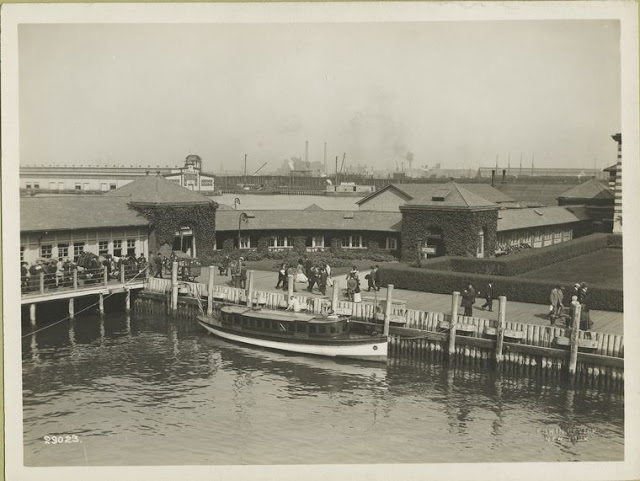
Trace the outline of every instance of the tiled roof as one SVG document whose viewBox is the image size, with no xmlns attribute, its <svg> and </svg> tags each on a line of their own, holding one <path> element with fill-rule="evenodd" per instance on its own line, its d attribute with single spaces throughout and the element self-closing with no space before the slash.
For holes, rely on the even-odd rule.
<svg viewBox="0 0 640 481">
<path fill-rule="evenodd" d="M 102 195 L 91 196 L 85 195 L 74 195 L 72 196 L 44 196 L 24 197 L 20 198 L 21 232 L 65 230 L 89 228 L 100 228 L 134 226 L 145 226 L 150 223 L 135 211 L 127 206 L 128 198 Z"/>
<path fill-rule="evenodd" d="M 300 211 L 282 210 L 252 210 L 253 217 L 242 223 L 241 230 L 292 230 L 296 229 L 321 230 L 374 231 L 400 232 L 403 216 L 398 212 L 350 211 L 304 210 Z M 216 231 L 232 231 L 237 232 L 238 228 L 239 217 L 242 211 L 217 211 L 216 218 Z"/>
<path fill-rule="evenodd" d="M 557 198 L 564 192 L 577 184 L 557 183 L 506 183 L 496 186 L 500 191 L 516 200 L 524 205 L 539 204 L 546 206 L 557 206 Z"/>
<path fill-rule="evenodd" d="M 504 231 L 561 224 L 565 224 L 587 220 L 589 219 L 584 206 L 572 206 L 568 207 L 560 206 L 546 207 L 519 209 L 511 209 L 499 210 L 498 217 L 497 232 Z"/>
<path fill-rule="evenodd" d="M 181 186 L 158 175 L 149 175 L 140 178 L 119 188 L 104 194 L 104 196 L 109 196 L 128 197 L 130 203 L 145 204 L 207 204 L 213 202 L 212 198 L 208 198 Z"/>
<path fill-rule="evenodd" d="M 614 199 L 614 192 L 608 187 L 601 182 L 595 179 L 591 179 L 561 194 L 558 198 L 571 199 Z"/>
<path fill-rule="evenodd" d="M 425 187 L 428 185 L 431 187 L 424 189 L 421 196 L 413 199 L 406 203 L 400 208 L 407 207 L 412 208 L 417 207 L 421 207 L 445 209 L 457 209 L 490 208 L 492 207 L 497 208 L 497 204 L 475 194 L 455 182 L 451 182 L 445 184 L 425 184 Z"/>
</svg>

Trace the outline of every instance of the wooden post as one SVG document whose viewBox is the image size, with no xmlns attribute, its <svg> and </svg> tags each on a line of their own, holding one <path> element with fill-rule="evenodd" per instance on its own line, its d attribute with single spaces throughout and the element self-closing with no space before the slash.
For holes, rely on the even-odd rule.
<svg viewBox="0 0 640 481">
<path fill-rule="evenodd" d="M 458 313 L 460 294 L 458 291 L 454 291 L 452 296 L 451 313 L 450 329 L 449 336 L 448 353 L 451 358 L 455 355 L 455 344 L 456 328 Z"/>
<path fill-rule="evenodd" d="M 104 298 L 102 293 L 99 293 L 99 310 L 100 314 L 104 314 Z"/>
<path fill-rule="evenodd" d="M 120 274 L 120 278 L 121 282 L 123 285 L 126 283 L 125 270 L 125 266 L 123 263 L 121 266 Z"/>
<path fill-rule="evenodd" d="M 74 298 L 69 298 L 68 313 L 69 311 L 69 318 L 72 319 L 74 318 Z"/>
<path fill-rule="evenodd" d="M 207 315 L 211 316 L 213 313 L 213 297 L 214 275 L 214 267 L 212 264 L 209 268 L 209 273 L 207 289 Z"/>
<path fill-rule="evenodd" d="M 251 270 L 247 273 L 248 278 L 247 283 L 247 289 L 246 293 L 247 301 L 247 307 L 252 307 L 253 303 L 252 301 L 254 290 L 254 272 L 255 271 Z"/>
<path fill-rule="evenodd" d="M 171 307 L 172 311 L 176 311 L 178 303 L 178 282 L 177 278 L 178 272 L 178 264 L 175 260 L 172 264 L 172 273 L 171 284 L 172 288 Z"/>
<path fill-rule="evenodd" d="M 337 279 L 333 281 L 332 288 L 332 296 L 331 311 L 335 314 L 338 307 L 340 286 L 339 281 L 338 279 Z"/>
<path fill-rule="evenodd" d="M 417 267 L 421 267 L 422 263 L 422 240 L 418 240 L 416 247 L 417 259 Z"/>
<path fill-rule="evenodd" d="M 287 298 L 287 302 L 289 302 L 293 295 L 294 287 L 294 277 L 291 273 L 288 276 L 288 283 Z"/>
<path fill-rule="evenodd" d="M 40 292 L 41 294 L 44 293 L 44 273 L 42 270 L 39 275 L 40 287 Z"/>
<path fill-rule="evenodd" d="M 76 289 L 78 288 L 78 272 L 76 268 L 73 272 L 73 288 Z"/>
<path fill-rule="evenodd" d="M 504 334 L 506 319 L 506 302 L 507 300 L 505 296 L 499 296 L 499 307 L 498 318 L 497 335 L 495 355 L 495 359 L 498 364 L 503 360 L 503 356 L 502 352 L 503 350 Z"/>
<path fill-rule="evenodd" d="M 392 299 L 392 295 L 394 287 L 393 283 L 387 286 L 387 293 L 385 311 L 384 324 L 384 328 L 383 332 L 384 336 L 389 336 L 389 329 L 391 313 Z"/>
<path fill-rule="evenodd" d="M 125 298 L 125 311 L 130 311 L 130 305 L 131 293 L 130 289 L 126 289 Z"/>
<path fill-rule="evenodd" d="M 572 302 L 573 312 L 572 327 L 570 341 L 570 351 L 569 370 L 569 374 L 573 381 L 575 378 L 576 368 L 577 364 L 578 344 L 579 325 L 580 321 L 581 313 L 581 304 L 577 302 Z"/>
<path fill-rule="evenodd" d="M 33 327 L 37 326 L 36 325 L 36 304 L 34 303 L 32 304 L 30 304 L 30 322 Z"/>
<path fill-rule="evenodd" d="M 108 273 L 107 268 L 105 265 L 103 268 L 103 277 L 105 288 L 108 284 Z"/>
</svg>

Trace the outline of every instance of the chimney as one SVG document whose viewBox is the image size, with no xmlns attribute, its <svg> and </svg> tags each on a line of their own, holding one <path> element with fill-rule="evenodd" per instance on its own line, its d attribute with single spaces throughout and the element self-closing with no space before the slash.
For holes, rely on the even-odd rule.
<svg viewBox="0 0 640 481">
<path fill-rule="evenodd" d="M 491 174 L 491 186 L 494 187 L 495 179 L 496 170 L 494 169 L 492 169 Z"/>
</svg>

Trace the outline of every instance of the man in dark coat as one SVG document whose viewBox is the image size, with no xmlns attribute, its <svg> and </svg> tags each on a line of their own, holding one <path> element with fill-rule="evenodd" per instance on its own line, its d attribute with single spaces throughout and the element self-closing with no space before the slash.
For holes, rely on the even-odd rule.
<svg viewBox="0 0 640 481">
<path fill-rule="evenodd" d="M 471 283 L 467 283 L 467 288 L 463 291 L 462 296 L 462 306 L 464 309 L 464 316 L 472 316 L 473 314 L 472 309 L 475 302 L 475 298 L 476 294 L 474 289 Z"/>
<path fill-rule="evenodd" d="M 484 296 L 485 300 L 485 303 L 481 306 L 481 310 L 482 309 L 488 308 L 489 311 L 492 311 L 493 296 L 493 286 L 491 282 L 489 282 L 485 288 Z"/>
<path fill-rule="evenodd" d="M 374 283 L 376 291 L 379 291 L 380 289 L 380 276 L 379 267 L 380 266 L 376 265 L 374 267 Z"/>
<path fill-rule="evenodd" d="M 154 267 L 155 273 L 154 277 L 157 278 L 163 278 L 162 269 L 163 271 L 163 264 L 161 254 L 158 252 L 154 258 Z"/>
<path fill-rule="evenodd" d="M 320 267 L 319 273 L 317 277 L 317 281 L 318 287 L 320 291 L 323 296 L 326 295 L 326 288 L 328 275 L 323 265 L 322 267 Z"/>
</svg>

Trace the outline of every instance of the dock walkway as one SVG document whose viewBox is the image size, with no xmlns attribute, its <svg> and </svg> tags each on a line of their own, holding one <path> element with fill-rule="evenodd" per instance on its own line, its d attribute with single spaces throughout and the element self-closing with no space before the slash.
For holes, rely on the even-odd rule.
<svg viewBox="0 0 640 481">
<path fill-rule="evenodd" d="M 426 311 L 447 313 L 451 312 L 451 295 L 430 293 L 395 288 L 393 298 L 406 301 L 406 308 Z M 550 322 L 547 316 L 548 310 L 548 305 L 542 305 L 511 301 L 507 301 L 506 318 L 510 321 L 535 325 L 548 326 Z M 624 335 L 623 322 L 624 313 L 620 312 L 596 310 L 590 310 L 591 319 L 594 323 L 593 331 L 620 335 Z M 254 288 L 262 291 L 280 292 L 275 287 L 277 280 L 277 273 L 266 271 L 254 271 Z M 498 319 L 498 304 L 497 297 L 494 301 L 493 313 L 479 308 L 484 302 L 484 298 L 477 298 L 474 310 L 474 316 L 494 320 Z M 362 291 L 365 302 L 376 297 L 379 301 L 386 299 L 386 289 L 382 288 L 378 293 Z M 218 276 L 217 269 L 214 278 L 214 285 L 224 285 L 231 280 L 229 276 Z M 208 267 L 203 267 L 201 275 L 196 282 L 208 283 Z M 299 293 L 309 297 L 306 284 L 297 283 L 296 287 Z M 333 276 L 334 282 L 338 281 L 343 288 L 346 282 L 344 274 L 339 276 Z M 318 297 L 322 297 L 316 287 L 311 295 Z M 330 290 L 326 293 L 330 296 Z"/>
</svg>

